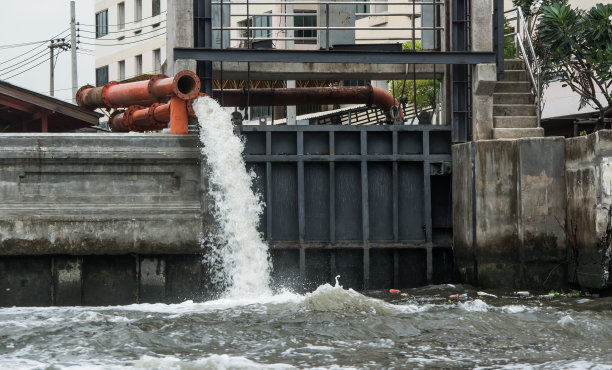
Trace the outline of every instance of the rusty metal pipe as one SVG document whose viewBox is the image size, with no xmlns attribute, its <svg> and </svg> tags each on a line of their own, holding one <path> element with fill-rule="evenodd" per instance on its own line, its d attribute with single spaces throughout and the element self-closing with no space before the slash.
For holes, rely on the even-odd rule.
<svg viewBox="0 0 612 370">
<path fill-rule="evenodd" d="M 200 81 L 196 74 L 187 70 L 178 73 L 173 77 L 169 77 L 162 75 L 155 76 L 147 81 L 142 81 L 120 84 L 114 81 L 110 82 L 102 87 L 94 87 L 87 85 L 80 88 L 76 96 L 77 103 L 82 109 L 93 110 L 97 108 L 117 108 L 135 106 L 135 105 L 146 106 L 160 102 L 167 102 L 171 97 L 175 96 L 184 100 L 188 100 L 194 98 L 199 94 L 200 86 Z"/>
<path fill-rule="evenodd" d="M 361 104 L 374 105 L 381 109 L 385 114 L 388 122 L 392 122 L 394 114 L 399 114 L 400 118 L 404 119 L 403 111 L 399 107 L 399 102 L 387 91 L 380 88 L 368 86 L 360 86 L 358 87 L 327 87 L 305 88 L 280 88 L 250 89 L 248 101 L 250 106 L 279 106 L 307 104 Z M 223 106 L 245 107 L 247 103 L 247 89 L 223 89 Z M 213 96 L 217 101 L 221 101 L 221 90 L 213 90 Z"/>
<path fill-rule="evenodd" d="M 156 103 L 148 107 L 143 107 L 137 106 L 131 110 L 117 111 L 112 114 L 109 120 L 109 126 L 113 132 L 148 131 L 160 130 L 166 128 L 171 119 L 171 110 L 172 102 L 168 103 Z M 187 107 L 178 107 L 186 110 L 188 118 L 196 118 L 195 113 L 190 106 L 195 98 L 186 101 Z M 200 93 L 199 96 L 204 96 L 205 94 Z M 128 120 L 130 125 L 128 128 Z"/>
</svg>

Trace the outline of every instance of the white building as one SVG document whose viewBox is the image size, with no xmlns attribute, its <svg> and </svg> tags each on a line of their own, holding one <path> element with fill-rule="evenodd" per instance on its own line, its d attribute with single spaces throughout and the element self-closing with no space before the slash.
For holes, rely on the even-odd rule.
<svg viewBox="0 0 612 370">
<path fill-rule="evenodd" d="M 167 0 L 95 0 L 95 51 L 96 83 L 99 86 L 114 80 L 120 81 L 146 74 L 162 73 L 162 69 L 166 59 L 166 20 Z"/>
</svg>

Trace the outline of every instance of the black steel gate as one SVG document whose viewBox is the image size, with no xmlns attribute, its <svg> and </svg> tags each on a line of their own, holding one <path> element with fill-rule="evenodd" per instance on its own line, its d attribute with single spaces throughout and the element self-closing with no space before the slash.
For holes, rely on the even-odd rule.
<svg viewBox="0 0 612 370">
<path fill-rule="evenodd" d="M 420 125 L 316 126 L 295 126 L 245 125 L 238 128 L 246 140 L 245 157 L 247 164 L 257 175 L 255 186 L 267 205 L 260 224 L 260 230 L 271 247 L 275 280 L 308 289 L 324 282 L 331 282 L 336 275 L 341 275 L 341 285 L 361 289 L 402 288 L 449 281 L 452 277 L 451 152 L 451 126 Z"/>
</svg>

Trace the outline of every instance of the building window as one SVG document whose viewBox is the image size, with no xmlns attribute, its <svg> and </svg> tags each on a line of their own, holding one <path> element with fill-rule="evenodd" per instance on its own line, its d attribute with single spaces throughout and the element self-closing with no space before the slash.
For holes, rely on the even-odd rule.
<svg viewBox="0 0 612 370">
<path fill-rule="evenodd" d="M 119 78 L 120 81 L 125 79 L 125 62 L 124 60 L 118 62 Z"/>
<path fill-rule="evenodd" d="M 161 51 L 160 49 L 157 49 L 153 50 L 153 63 L 154 73 L 158 74 L 161 73 Z"/>
<path fill-rule="evenodd" d="M 142 55 L 139 55 L 135 56 L 135 76 L 140 76 L 142 73 Z"/>
<path fill-rule="evenodd" d="M 160 0 L 152 0 L 152 16 L 156 16 L 160 14 Z"/>
<path fill-rule="evenodd" d="M 369 0 L 355 0 L 359 2 L 364 2 L 363 6 L 362 4 L 360 4 L 356 5 L 356 13 L 370 13 L 370 7 Z M 361 18 L 365 17 L 363 16 L 357 16 L 358 19 Z"/>
<path fill-rule="evenodd" d="M 98 38 L 104 36 L 108 34 L 108 11 L 107 9 L 103 10 L 103 11 L 96 13 L 96 38 Z"/>
<path fill-rule="evenodd" d="M 241 32 L 241 37 L 246 38 L 248 35 L 252 42 L 255 41 L 259 41 L 262 39 L 270 38 L 272 36 L 272 32 L 270 29 L 266 29 L 250 30 L 250 36 L 246 29 L 242 29 Z M 272 27 L 272 16 L 254 16 L 249 19 L 248 26 L 251 27 Z M 243 20 L 238 23 L 240 27 L 247 27 L 247 20 Z M 246 40 L 243 40 L 242 46 L 246 45 Z M 260 40 L 251 40 L 254 38 L 258 38 Z"/>
<path fill-rule="evenodd" d="M 108 66 L 109 65 L 98 68 L 96 68 L 96 86 L 103 86 L 107 84 L 109 82 L 108 77 Z"/>
<path fill-rule="evenodd" d="M 365 86 L 369 84 L 370 82 L 371 81 L 361 80 L 347 80 L 343 81 L 343 86 Z"/>
<path fill-rule="evenodd" d="M 125 25 L 125 4 L 126 3 L 122 2 L 117 5 L 118 22 L 118 28 L 119 30 L 123 30 Z"/>
<path fill-rule="evenodd" d="M 134 21 L 137 22 L 142 20 L 142 0 L 135 0 L 135 7 L 134 12 L 135 10 L 134 17 Z"/>
<path fill-rule="evenodd" d="M 294 27 L 317 27 L 317 20 L 316 11 L 295 10 L 294 13 L 302 13 L 305 15 L 298 15 L 294 16 Z M 313 29 L 306 30 L 297 30 L 293 33 L 295 38 L 316 38 L 317 34 L 317 31 Z M 295 44 L 316 44 L 317 40 L 313 39 L 311 40 L 295 40 Z"/>
</svg>

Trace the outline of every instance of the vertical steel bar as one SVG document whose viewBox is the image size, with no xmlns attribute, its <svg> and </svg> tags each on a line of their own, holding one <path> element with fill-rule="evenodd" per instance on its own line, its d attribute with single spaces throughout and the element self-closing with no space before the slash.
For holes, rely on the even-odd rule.
<svg viewBox="0 0 612 370">
<path fill-rule="evenodd" d="M 367 290 L 369 287 L 369 277 L 370 273 L 369 258 L 369 217 L 368 172 L 367 165 L 368 163 L 365 158 L 367 154 L 367 131 L 363 128 L 360 132 L 361 152 L 362 157 L 361 162 L 361 180 L 362 202 L 362 216 L 363 250 L 363 289 Z"/>
<path fill-rule="evenodd" d="M 432 237 L 432 223 L 431 200 L 431 189 L 430 166 L 429 158 L 430 154 L 429 146 L 430 140 L 429 136 L 429 131 L 423 131 L 423 154 L 426 159 L 423 163 L 424 191 L 424 208 L 425 234 L 427 250 L 426 253 L 426 260 L 427 266 L 426 271 L 427 279 L 427 283 L 431 285 L 433 272 Z"/>
<path fill-rule="evenodd" d="M 326 5 L 326 50 L 330 50 L 329 39 L 330 41 L 329 32 L 329 18 L 330 20 L 329 11 L 329 3 L 324 4 Z"/>
<path fill-rule="evenodd" d="M 297 160 L 298 196 L 298 237 L 300 244 L 303 244 L 305 240 L 305 200 L 304 167 L 303 142 L 303 131 L 297 131 L 297 154 L 298 162 Z"/>
<path fill-rule="evenodd" d="M 272 240 L 272 209 L 271 205 L 272 201 L 272 190 L 271 186 L 272 182 L 271 180 L 272 164 L 269 160 L 266 163 L 266 226 L 267 240 L 270 241 Z M 271 132 L 266 130 L 266 156 L 269 158 L 271 155 Z"/>
<path fill-rule="evenodd" d="M 397 159 L 394 159 L 392 165 L 392 177 L 393 207 L 393 213 L 392 217 L 393 221 L 393 239 L 395 242 L 399 241 L 399 211 L 398 207 L 399 197 L 398 165 Z M 394 156 L 399 155 L 398 150 L 398 132 L 394 129 L 392 133 L 392 152 Z"/>
<path fill-rule="evenodd" d="M 329 191 L 330 195 L 329 202 L 329 234 L 330 242 L 334 243 L 336 239 L 335 236 L 335 163 L 332 158 L 329 164 Z M 330 156 L 333 156 L 335 152 L 334 137 L 334 131 L 329 131 L 329 152 Z"/>
</svg>

